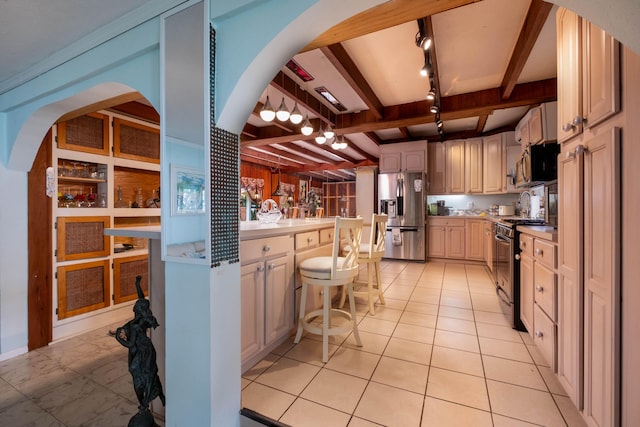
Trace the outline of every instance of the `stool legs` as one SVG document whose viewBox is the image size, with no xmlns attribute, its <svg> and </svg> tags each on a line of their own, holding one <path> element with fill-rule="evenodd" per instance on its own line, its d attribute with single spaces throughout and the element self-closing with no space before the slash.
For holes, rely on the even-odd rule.
<svg viewBox="0 0 640 427">
<path fill-rule="evenodd" d="M 354 338 L 355 336 L 357 346 L 362 347 L 362 342 L 361 342 L 357 326 L 357 322 L 355 308 L 355 300 L 353 292 L 353 283 L 347 283 L 347 291 L 349 299 L 351 319 L 352 320 L 353 330 Z"/>
<path fill-rule="evenodd" d="M 299 343 L 302 335 L 303 330 L 303 326 L 305 313 L 307 296 L 307 291 L 308 287 L 306 283 L 302 283 L 301 299 L 300 304 L 298 324 L 296 336 L 293 343 Z"/>
</svg>

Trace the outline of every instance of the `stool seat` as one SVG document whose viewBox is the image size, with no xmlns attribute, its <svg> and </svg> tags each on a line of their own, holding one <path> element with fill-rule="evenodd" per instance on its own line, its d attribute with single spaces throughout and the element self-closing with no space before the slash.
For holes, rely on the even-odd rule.
<svg viewBox="0 0 640 427">
<path fill-rule="evenodd" d="M 299 270 L 302 281 L 302 288 L 297 332 L 293 343 L 299 343 L 304 329 L 310 333 L 322 335 L 323 339 L 323 354 L 322 359 L 325 364 L 328 360 L 328 336 L 342 334 L 352 329 L 358 347 L 362 345 L 358 332 L 352 284 L 359 271 L 359 254 L 362 226 L 363 222 L 361 218 L 344 218 L 336 217 L 335 222 L 334 236 L 342 236 L 345 242 L 344 256 L 340 256 L 341 245 L 339 238 L 334 239 L 332 256 L 313 257 L 303 261 L 299 266 Z M 321 309 L 305 312 L 308 289 L 309 285 L 324 286 L 323 297 L 323 305 Z M 331 294 L 330 287 L 343 286 L 345 294 L 349 297 L 350 307 L 349 311 L 331 307 Z M 332 317 L 342 317 L 349 320 L 349 324 L 341 326 L 331 326 Z M 320 318 L 320 326 L 313 323 Z"/>
</svg>

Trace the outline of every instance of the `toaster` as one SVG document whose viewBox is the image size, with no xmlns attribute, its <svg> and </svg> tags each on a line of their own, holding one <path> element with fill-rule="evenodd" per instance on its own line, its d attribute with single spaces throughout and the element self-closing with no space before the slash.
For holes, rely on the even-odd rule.
<svg viewBox="0 0 640 427">
<path fill-rule="evenodd" d="M 515 207 L 512 205 L 499 205 L 498 211 L 498 215 L 503 216 L 507 216 L 514 215 L 515 213 Z"/>
</svg>

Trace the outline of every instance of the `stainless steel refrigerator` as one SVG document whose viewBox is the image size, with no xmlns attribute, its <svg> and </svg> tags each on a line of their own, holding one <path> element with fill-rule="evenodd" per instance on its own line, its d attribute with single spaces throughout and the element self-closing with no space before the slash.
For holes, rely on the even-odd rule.
<svg viewBox="0 0 640 427">
<path fill-rule="evenodd" d="M 426 261 L 426 208 L 427 204 L 426 197 L 426 184 L 424 172 L 407 172 L 401 173 L 379 174 L 378 179 L 378 198 L 380 206 L 380 213 L 386 213 L 388 218 L 384 257 L 390 259 L 399 259 L 421 261 Z"/>
</svg>

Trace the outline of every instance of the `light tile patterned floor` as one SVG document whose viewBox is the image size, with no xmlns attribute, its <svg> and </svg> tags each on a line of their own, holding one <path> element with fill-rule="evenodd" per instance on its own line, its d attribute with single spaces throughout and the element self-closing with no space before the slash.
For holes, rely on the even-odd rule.
<svg viewBox="0 0 640 427">
<path fill-rule="evenodd" d="M 487 271 L 483 266 L 452 263 L 410 263 L 384 260 L 382 267 L 386 306 L 376 305 L 375 316 L 369 315 L 364 298 L 355 303 L 363 347 L 357 347 L 352 335 L 331 337 L 330 358 L 326 365 L 321 362 L 321 336 L 307 334 L 297 346 L 290 339 L 244 374 L 242 380 L 242 405 L 291 426 L 398 426 L 487 427 L 528 426 L 584 426 L 582 419 L 556 380 L 550 368 L 544 364 L 529 336 L 511 329 L 502 313 Z"/>
</svg>

